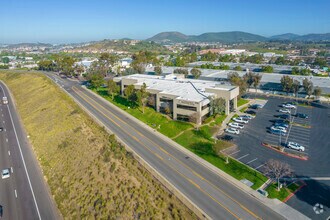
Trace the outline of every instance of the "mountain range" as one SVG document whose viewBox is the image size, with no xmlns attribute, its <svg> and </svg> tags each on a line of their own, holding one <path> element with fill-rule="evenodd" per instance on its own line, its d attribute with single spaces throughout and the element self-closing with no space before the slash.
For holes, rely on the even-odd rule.
<svg viewBox="0 0 330 220">
<path fill-rule="evenodd" d="M 209 42 L 232 43 L 257 42 L 272 41 L 276 40 L 283 41 L 330 41 L 330 33 L 320 34 L 316 34 L 298 35 L 290 33 L 283 34 L 270 37 L 266 37 L 259 35 L 239 31 L 225 32 L 212 32 L 204 33 L 200 35 L 186 35 L 179 32 L 174 31 L 172 32 L 162 32 L 150 38 L 146 39 L 148 41 L 152 41 L 160 43 L 171 43 L 194 42 Z"/>
</svg>

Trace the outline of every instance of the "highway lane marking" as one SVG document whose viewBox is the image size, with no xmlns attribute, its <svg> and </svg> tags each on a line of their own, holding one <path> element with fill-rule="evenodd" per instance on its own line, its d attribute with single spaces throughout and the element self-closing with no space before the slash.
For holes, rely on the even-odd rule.
<svg viewBox="0 0 330 220">
<path fill-rule="evenodd" d="M 17 190 L 15 189 L 14 191 L 16 199 L 18 197 L 17 194 Z"/>
<path fill-rule="evenodd" d="M 10 157 L 10 151 L 8 149 L 8 154 Z"/>
<path fill-rule="evenodd" d="M 8 103 L 7 107 L 9 114 L 11 122 L 13 126 L 13 128 L 15 135 L 17 143 L 19 148 L 20 154 L 23 164 L 24 168 L 28 181 L 32 194 L 33 198 L 36 208 L 37 213 L 40 220 L 41 220 L 41 218 L 38 205 L 37 204 L 35 196 L 30 179 L 27 169 L 24 157 L 22 151 L 20 143 L 18 139 L 18 137 L 15 125 L 13 121 L 13 120 L 10 109 L 9 105 Z M 5 92 L 1 84 L 0 85 L 1 90 L 2 88 L 4 95 L 5 93 Z"/>
<path fill-rule="evenodd" d="M 247 165 L 257 160 L 259 158 L 256 158 L 246 163 Z"/>
<path fill-rule="evenodd" d="M 13 173 L 13 167 L 11 167 L 11 173 Z"/>
<path fill-rule="evenodd" d="M 162 148 L 156 143 L 147 137 L 143 135 L 133 127 L 112 113 L 112 112 L 105 108 L 90 97 L 75 87 L 72 87 L 72 90 L 89 104 L 111 121 L 115 123 L 116 123 L 103 112 L 99 110 L 98 109 L 97 107 L 87 100 L 85 99 L 87 98 L 97 104 L 98 105 L 108 113 L 109 113 L 119 120 L 123 123 L 126 124 L 143 137 L 147 139 L 151 142 L 158 146 L 162 151 L 166 151 L 167 154 L 170 155 L 177 161 L 184 166 L 194 174 L 196 175 L 197 173 L 187 166 L 180 161 L 172 155 Z M 247 208 L 222 190 L 198 174 L 198 177 L 206 182 L 218 191 L 220 192 L 229 198 L 247 212 L 253 216 L 258 219 L 262 219 L 261 218 Z M 147 146 L 138 140 L 138 142 L 142 145 L 153 154 L 157 156 L 155 152 L 147 147 Z M 169 164 L 168 165 L 172 167 L 173 170 L 177 172 L 181 175 L 183 175 Z M 132 135 L 127 132 L 128 131 L 122 130 L 127 134 L 132 137 Z M 83 96 L 86 97 L 86 98 L 81 97 Z M 206 192 L 205 192 L 205 193 L 209 194 Z"/>
<path fill-rule="evenodd" d="M 245 154 L 247 155 L 241 156 L 241 157 L 236 160 L 238 160 L 242 159 L 248 156 L 250 154 Z"/>
<path fill-rule="evenodd" d="M 8 138 L 6 138 L 6 142 L 8 142 Z"/>
</svg>

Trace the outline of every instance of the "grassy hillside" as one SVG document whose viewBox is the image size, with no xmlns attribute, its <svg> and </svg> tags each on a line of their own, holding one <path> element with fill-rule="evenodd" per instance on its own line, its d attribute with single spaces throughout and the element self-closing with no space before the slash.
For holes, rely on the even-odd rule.
<svg viewBox="0 0 330 220">
<path fill-rule="evenodd" d="M 96 124 L 64 93 L 43 75 L 36 73 L 0 72 L 0 79 L 4 80 L 14 95 L 21 117 L 41 166 L 60 211 L 65 219 L 135 219 L 148 219 L 152 217 L 156 219 L 192 219 L 196 218 L 180 201 L 170 194 L 142 167 L 137 163 L 129 153 L 100 127 Z"/>
</svg>

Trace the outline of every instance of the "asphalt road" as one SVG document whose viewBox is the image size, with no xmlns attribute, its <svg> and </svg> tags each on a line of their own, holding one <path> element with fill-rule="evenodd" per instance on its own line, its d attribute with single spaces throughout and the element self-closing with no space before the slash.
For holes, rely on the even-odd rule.
<svg viewBox="0 0 330 220">
<path fill-rule="evenodd" d="M 7 96 L 9 101 L 8 105 L 0 103 L 0 127 L 4 127 L 4 130 L 0 132 L 0 169 L 10 168 L 11 172 L 10 178 L 4 179 L 0 179 L 0 204 L 3 208 L 3 219 L 15 220 L 18 219 L 26 219 L 30 220 L 41 219 L 59 219 L 61 218 L 49 192 L 48 187 L 44 181 L 43 176 L 33 151 L 31 147 L 28 143 L 27 137 L 21 124 L 17 113 L 6 87 L 0 82 L 0 92 L 1 102 L 3 96 Z"/>
<path fill-rule="evenodd" d="M 244 192 L 223 178 L 213 172 L 193 159 L 189 157 L 153 132 L 128 117 L 119 110 L 115 108 L 81 88 L 78 82 L 74 82 L 66 79 L 62 79 L 55 74 L 45 73 L 72 96 L 74 100 L 82 105 L 116 135 L 136 152 L 141 157 L 155 169 L 209 216 L 214 219 L 284 219 L 282 217 L 250 195 Z"/>
</svg>

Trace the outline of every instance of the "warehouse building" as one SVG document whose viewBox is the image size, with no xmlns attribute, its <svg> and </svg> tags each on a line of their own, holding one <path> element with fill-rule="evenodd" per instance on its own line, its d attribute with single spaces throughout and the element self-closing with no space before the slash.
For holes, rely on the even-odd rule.
<svg viewBox="0 0 330 220">
<path fill-rule="evenodd" d="M 225 114 L 229 114 L 231 110 L 233 111 L 237 109 L 237 98 L 239 94 L 239 88 L 235 86 L 223 85 L 219 82 L 190 79 L 186 79 L 176 75 L 172 74 L 164 76 L 159 76 L 139 74 L 132 75 L 114 78 L 114 81 L 120 84 L 122 94 L 127 85 L 134 85 L 135 89 L 140 89 L 143 84 L 145 83 L 147 87 L 147 91 L 152 95 L 154 95 L 155 105 L 155 109 L 159 112 L 169 111 L 173 115 L 173 119 L 184 120 L 192 116 L 196 117 L 196 123 L 200 124 L 210 113 L 210 102 L 209 97 L 218 98 L 223 98 L 226 102 Z"/>
</svg>

